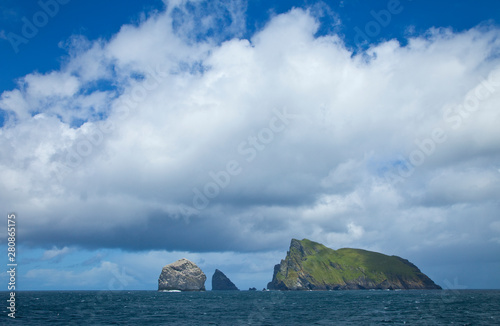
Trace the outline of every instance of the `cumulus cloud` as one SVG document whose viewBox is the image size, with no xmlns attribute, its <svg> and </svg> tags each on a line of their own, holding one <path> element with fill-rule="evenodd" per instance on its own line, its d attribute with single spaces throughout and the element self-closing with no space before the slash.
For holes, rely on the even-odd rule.
<svg viewBox="0 0 500 326">
<path fill-rule="evenodd" d="M 30 269 L 24 276 L 29 283 L 33 280 L 43 281 L 37 285 L 37 288 L 44 289 L 56 287 L 67 286 L 72 290 L 79 289 L 97 289 L 120 290 L 126 285 L 133 283 L 135 279 L 131 276 L 122 268 L 116 264 L 108 261 L 103 261 L 100 266 L 82 271 L 71 271 L 55 269 Z"/>
<path fill-rule="evenodd" d="M 466 242 L 498 252 L 498 235 L 500 132 L 498 128 L 500 95 L 499 29 L 481 27 L 458 33 L 445 29 L 431 29 L 424 35 L 412 36 L 405 47 L 391 39 L 354 55 L 338 35 L 315 36 L 320 24 L 312 11 L 297 9 L 275 17 L 250 39 L 241 39 L 243 7 L 232 1 L 224 16 L 203 16 L 209 9 L 169 1 L 166 11 L 154 14 L 137 25 L 126 25 L 109 41 L 74 38 L 68 43 L 69 58 L 59 71 L 24 76 L 16 89 L 1 94 L 0 108 L 15 113 L 0 130 L 1 205 L 15 208 L 23 221 L 24 242 L 29 245 L 65 248 L 69 246 L 124 248 L 128 250 L 263 251 L 286 249 L 291 237 L 308 237 L 334 247 L 353 246 L 399 254 L 425 252 Z M 213 27 L 222 25 L 231 26 L 222 38 Z M 58 276 L 77 279 L 76 274 Z M 190 21 L 190 9 L 197 15 Z"/>
<path fill-rule="evenodd" d="M 58 247 L 53 247 L 53 248 L 44 252 L 42 257 L 41 260 L 51 260 L 57 262 L 61 260 L 64 256 L 74 251 L 75 250 L 68 247 L 65 247 L 61 249 L 56 248 Z"/>
</svg>

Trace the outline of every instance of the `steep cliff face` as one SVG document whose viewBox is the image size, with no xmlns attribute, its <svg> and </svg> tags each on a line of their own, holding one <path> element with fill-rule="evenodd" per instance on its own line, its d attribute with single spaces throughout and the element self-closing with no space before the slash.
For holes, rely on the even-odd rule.
<svg viewBox="0 0 500 326">
<path fill-rule="evenodd" d="M 161 291 L 175 290 L 186 291 L 205 291 L 205 287 L 204 284 L 206 280 L 206 276 L 198 266 L 189 260 L 183 258 L 171 264 L 164 266 L 158 280 L 158 290 Z"/>
<path fill-rule="evenodd" d="M 363 289 L 442 289 L 414 265 L 405 259 L 395 256 L 389 256 L 379 253 L 358 249 L 347 248 L 335 250 L 328 248 L 321 244 L 306 239 L 300 240 L 292 239 L 290 248 L 285 259 L 275 266 L 272 280 L 267 287 L 273 290 L 340 290 Z"/>
<path fill-rule="evenodd" d="M 217 269 L 216 270 L 212 278 L 212 290 L 215 291 L 221 290 L 223 291 L 234 290 L 238 291 L 238 289 L 235 285 L 224 273 Z"/>
</svg>

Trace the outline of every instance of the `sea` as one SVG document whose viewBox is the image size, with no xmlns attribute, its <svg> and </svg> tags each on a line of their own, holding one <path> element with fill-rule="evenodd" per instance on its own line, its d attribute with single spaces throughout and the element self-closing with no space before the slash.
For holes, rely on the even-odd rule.
<svg viewBox="0 0 500 326">
<path fill-rule="evenodd" d="M 22 291 L 16 293 L 16 319 L 8 317 L 6 300 L 2 300 L 4 307 L 0 321 L 0 325 L 500 325 L 500 290 L 412 290 L 390 291 L 357 290 L 355 291 L 309 291 L 291 292 L 269 291 L 230 291 L 182 292 L 178 293 L 149 291 L 60 291 L 34 292 Z M 4 299 L 8 299 L 8 293 L 2 292 Z"/>
</svg>

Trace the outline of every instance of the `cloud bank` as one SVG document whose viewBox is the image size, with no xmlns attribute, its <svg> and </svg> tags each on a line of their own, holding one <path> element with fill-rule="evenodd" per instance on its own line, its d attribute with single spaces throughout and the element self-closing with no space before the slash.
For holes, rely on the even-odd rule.
<svg viewBox="0 0 500 326">
<path fill-rule="evenodd" d="M 64 254 L 71 247 L 136 250 L 223 251 L 249 252 L 285 249 L 291 237 L 313 239 L 334 248 L 350 246 L 401 254 L 411 252 L 417 257 L 437 253 L 452 264 L 459 254 L 495 262 L 500 252 L 498 219 L 500 191 L 500 86 L 499 29 L 481 26 L 458 34 L 448 29 L 430 29 L 426 34 L 410 38 L 404 47 L 393 39 L 354 53 L 337 34 L 315 37 L 320 23 L 311 10 L 295 9 L 275 17 L 249 39 L 243 39 L 245 7 L 235 2 L 228 8 L 215 4 L 208 16 L 202 4 L 182 1 L 170 2 L 164 12 L 152 13 L 136 25 L 126 25 L 110 40 L 89 40 L 77 35 L 66 43 L 68 54 L 61 69 L 44 74 L 32 73 L 19 80 L 17 89 L 1 93 L 0 106 L 9 116 L 0 131 L 0 205 L 14 209 L 22 222 L 22 243 L 33 247 L 66 248 L 52 255 Z M 112 263 L 104 262 L 89 273 L 116 270 Z"/>
</svg>

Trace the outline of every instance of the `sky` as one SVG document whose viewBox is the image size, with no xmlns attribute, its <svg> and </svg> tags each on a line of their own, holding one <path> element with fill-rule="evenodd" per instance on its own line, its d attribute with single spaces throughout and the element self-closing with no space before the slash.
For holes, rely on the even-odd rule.
<svg viewBox="0 0 500 326">
<path fill-rule="evenodd" d="M 0 3 L 0 202 L 5 219 L 0 226 L 1 249 L 7 254 L 7 214 L 16 213 L 17 290 L 155 290 L 162 266 L 184 257 L 197 263 L 207 275 L 207 290 L 216 267 L 225 273 L 240 289 L 263 288 L 272 279 L 273 267 L 285 257 L 291 238 L 314 240 L 334 249 L 347 247 L 371 250 L 407 258 L 444 289 L 500 288 L 500 4 L 495 1 L 355 0 L 329 1 L 193 0 L 149 1 L 7 0 Z M 1 273 L 0 280 L 7 286 L 7 273 Z"/>
</svg>

